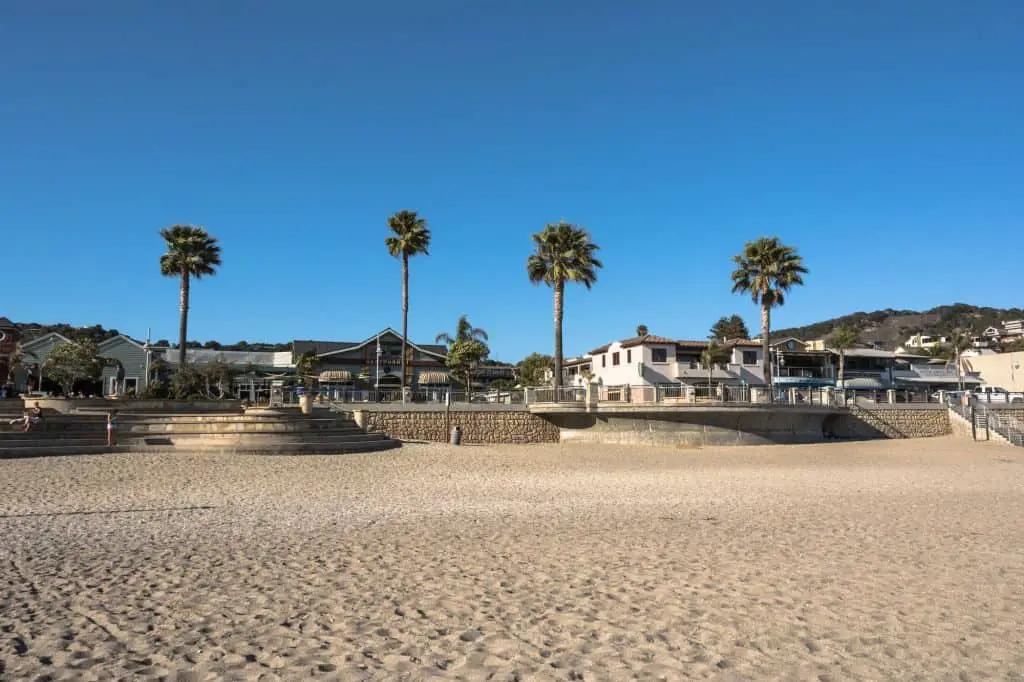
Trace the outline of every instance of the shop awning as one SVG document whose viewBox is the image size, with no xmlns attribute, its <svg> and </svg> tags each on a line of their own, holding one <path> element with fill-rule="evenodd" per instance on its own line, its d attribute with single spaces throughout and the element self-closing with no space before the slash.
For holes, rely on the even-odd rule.
<svg viewBox="0 0 1024 682">
<path fill-rule="evenodd" d="M 889 384 L 877 378 L 865 377 L 859 377 L 855 378 L 847 379 L 842 383 L 844 388 L 852 390 L 884 390 L 890 388 Z"/>
<path fill-rule="evenodd" d="M 449 373 L 444 371 L 427 371 L 420 374 L 418 378 L 419 385 L 436 384 L 449 384 Z"/>
<path fill-rule="evenodd" d="M 350 382 L 352 379 L 352 372 L 348 370 L 327 370 L 320 373 L 318 380 L 321 382 L 329 383 L 334 382 Z"/>
</svg>

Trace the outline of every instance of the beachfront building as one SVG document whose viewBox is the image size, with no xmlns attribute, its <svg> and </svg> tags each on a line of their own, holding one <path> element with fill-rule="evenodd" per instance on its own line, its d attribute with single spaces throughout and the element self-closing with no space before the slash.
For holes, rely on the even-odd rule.
<svg viewBox="0 0 1024 682">
<path fill-rule="evenodd" d="M 563 386 L 570 387 L 585 387 L 594 377 L 592 370 L 592 358 L 588 355 L 581 356 L 564 359 L 562 372 L 563 380 Z M 548 379 L 549 383 L 551 378 L 549 375 Z"/>
<path fill-rule="evenodd" d="M 311 352 L 316 359 L 318 390 L 328 398 L 334 398 L 347 392 L 374 389 L 399 389 L 401 385 L 402 353 L 402 335 L 389 327 L 361 341 L 350 342 L 338 341 L 296 340 L 292 344 L 293 357 L 297 358 Z M 407 371 L 405 385 L 415 390 L 447 390 L 452 381 L 446 365 L 447 349 L 443 344 L 420 344 L 407 341 Z"/>
<path fill-rule="evenodd" d="M 835 385 L 834 354 L 826 348 L 815 350 L 811 344 L 796 338 L 788 337 L 772 342 L 770 347 L 773 382 L 777 388 L 817 388 Z"/>
<path fill-rule="evenodd" d="M 0 317 L 0 393 L 5 397 L 10 397 L 7 392 L 13 392 L 13 378 L 15 367 L 19 361 L 17 357 L 18 345 L 21 335 L 17 327 L 6 317 Z"/>
<path fill-rule="evenodd" d="M 150 383 L 150 368 L 156 353 L 142 342 L 125 335 L 117 335 L 97 345 L 97 355 L 103 363 L 101 375 L 95 380 L 80 380 L 71 388 L 75 394 L 122 396 L 140 394 Z M 62 334 L 51 332 L 22 344 L 20 362 L 14 372 L 14 385 L 17 392 L 41 391 L 60 394 L 64 389 L 46 377 L 46 361 L 51 351 L 58 346 L 75 342 Z"/>
<path fill-rule="evenodd" d="M 188 366 L 199 369 L 207 369 L 214 363 L 222 364 L 231 376 L 231 383 L 226 393 L 232 397 L 260 404 L 280 404 L 296 402 L 295 388 L 297 384 L 294 364 L 291 351 L 224 350 L 197 348 L 185 348 L 185 359 Z M 152 379 L 169 380 L 171 373 L 178 367 L 178 350 L 169 346 L 151 347 L 153 355 L 151 362 Z"/>
<path fill-rule="evenodd" d="M 591 371 L 596 382 L 607 387 L 624 386 L 665 387 L 708 386 L 710 372 L 700 364 L 700 355 L 710 342 L 678 340 L 654 335 L 645 335 L 612 342 L 589 352 Z M 729 357 L 711 370 L 710 380 L 713 385 L 736 386 L 760 386 L 764 385 L 760 344 L 747 340 L 733 340 L 721 344 Z"/>
</svg>

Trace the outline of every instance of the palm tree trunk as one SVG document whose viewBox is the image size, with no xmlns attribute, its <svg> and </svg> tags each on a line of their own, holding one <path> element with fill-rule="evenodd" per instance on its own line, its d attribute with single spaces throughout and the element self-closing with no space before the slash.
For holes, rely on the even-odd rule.
<svg viewBox="0 0 1024 682">
<path fill-rule="evenodd" d="M 405 394 L 407 363 L 407 345 L 408 305 L 409 301 L 408 286 L 408 256 L 403 253 L 402 262 L 402 309 L 403 313 L 402 326 L 402 338 L 401 379 L 402 401 L 405 402 Z"/>
<path fill-rule="evenodd" d="M 840 349 L 839 366 L 839 374 L 838 378 L 840 387 L 845 391 L 845 349 Z"/>
<path fill-rule="evenodd" d="M 769 341 L 770 325 L 770 308 L 767 303 L 762 302 L 761 317 L 762 353 L 762 365 L 764 380 L 768 389 L 769 402 L 774 402 L 774 388 L 772 380 L 772 373 L 770 357 L 770 345 Z"/>
<path fill-rule="evenodd" d="M 181 276 L 180 299 L 179 347 L 178 352 L 178 362 L 179 370 L 184 369 L 186 362 L 186 352 L 190 283 L 190 276 L 188 270 L 183 270 Z"/>
<path fill-rule="evenodd" d="M 955 362 L 956 362 L 956 366 L 958 379 L 958 388 L 960 392 L 964 392 L 964 382 L 962 372 L 961 360 L 960 359 L 961 355 L 959 350 L 957 350 Z"/>
<path fill-rule="evenodd" d="M 555 330 L 554 351 L 554 368 L 553 385 L 555 389 L 555 400 L 558 401 L 559 397 L 559 390 L 562 386 L 563 340 L 564 286 L 564 281 L 559 280 L 555 283 L 554 290 L 554 326 Z"/>
</svg>

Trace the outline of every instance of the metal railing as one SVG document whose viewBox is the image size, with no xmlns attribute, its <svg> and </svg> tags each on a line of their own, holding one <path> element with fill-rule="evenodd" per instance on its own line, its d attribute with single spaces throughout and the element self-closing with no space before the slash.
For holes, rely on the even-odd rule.
<svg viewBox="0 0 1024 682">
<path fill-rule="evenodd" d="M 781 405 L 818 406 L 829 407 L 844 406 L 846 402 L 842 392 L 827 388 L 778 388 L 772 397 L 766 389 L 755 388 L 745 385 L 732 385 L 716 384 L 708 385 L 662 384 L 658 385 L 626 385 L 594 387 L 597 404 L 648 405 L 742 405 L 775 403 Z M 545 395 L 537 390 L 537 402 L 545 402 Z M 585 389 L 576 389 L 583 394 L 577 402 L 586 400 Z"/>
<path fill-rule="evenodd" d="M 507 390 L 489 390 L 465 391 L 441 389 L 431 390 L 407 390 L 404 402 L 401 389 L 368 389 L 364 390 L 353 389 L 332 392 L 314 396 L 313 402 L 314 406 L 328 406 L 358 403 L 410 403 L 443 405 L 450 404 L 525 404 L 525 391 L 521 389 Z"/>
<path fill-rule="evenodd" d="M 1024 446 L 1024 421 L 1012 412 L 1000 410 L 985 409 L 987 417 L 987 427 L 997 433 L 1005 439 L 1011 444 L 1018 446 Z"/>
<path fill-rule="evenodd" d="M 532 389 L 533 396 L 530 402 L 547 403 L 584 403 L 586 396 L 586 389 L 579 387 L 561 387 L 557 388 L 549 387 Z"/>
</svg>

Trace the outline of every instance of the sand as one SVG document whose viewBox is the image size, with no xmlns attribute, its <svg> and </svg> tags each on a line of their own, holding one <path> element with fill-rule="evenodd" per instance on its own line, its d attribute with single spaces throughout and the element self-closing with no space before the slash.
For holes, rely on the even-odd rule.
<svg viewBox="0 0 1024 682">
<path fill-rule="evenodd" d="M 1024 450 L 951 439 L 688 450 L 570 446 L 452 447 L 427 444 L 367 455 L 278 457 L 118 455 L 0 461 L 0 679 L 339 680 L 628 680 L 633 679 L 956 680 L 1024 678 Z"/>
</svg>

